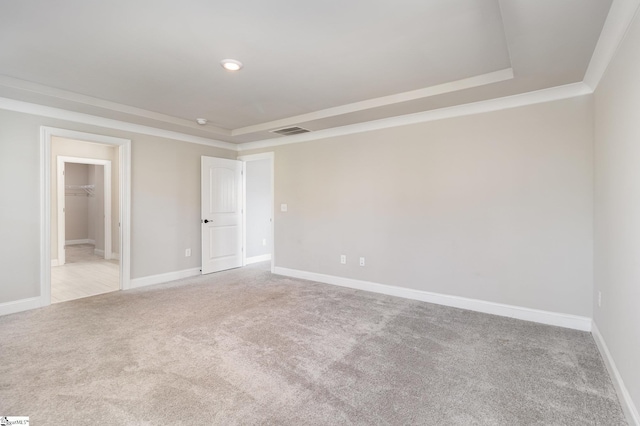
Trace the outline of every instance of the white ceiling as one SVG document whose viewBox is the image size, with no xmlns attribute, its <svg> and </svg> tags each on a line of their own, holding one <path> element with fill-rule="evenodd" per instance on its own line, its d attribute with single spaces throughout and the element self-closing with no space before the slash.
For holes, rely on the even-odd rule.
<svg viewBox="0 0 640 426">
<path fill-rule="evenodd" d="M 236 143 L 279 137 L 268 130 L 294 125 L 319 130 L 537 90 L 582 81 L 612 0 L 354 0 L 346 1 L 246 0 L 242 1 L 176 0 L 10 0 L 0 2 L 0 96 Z M 244 69 L 234 74 L 222 69 L 218 63 L 226 57 L 243 61 Z M 205 127 L 194 123 L 197 116 L 210 120 Z"/>
</svg>

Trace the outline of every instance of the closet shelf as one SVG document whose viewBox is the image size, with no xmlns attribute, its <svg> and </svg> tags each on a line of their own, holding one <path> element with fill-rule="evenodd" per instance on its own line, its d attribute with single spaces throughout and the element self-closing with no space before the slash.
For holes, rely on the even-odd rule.
<svg viewBox="0 0 640 426">
<path fill-rule="evenodd" d="M 65 185 L 65 196 L 78 196 L 80 195 L 85 196 L 94 196 L 95 192 L 95 185 L 91 184 L 92 185 Z"/>
</svg>

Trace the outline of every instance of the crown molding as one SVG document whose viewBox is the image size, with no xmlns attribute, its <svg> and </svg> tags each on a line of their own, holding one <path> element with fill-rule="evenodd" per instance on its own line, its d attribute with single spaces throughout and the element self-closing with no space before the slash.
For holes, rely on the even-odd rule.
<svg viewBox="0 0 640 426">
<path fill-rule="evenodd" d="M 145 118 L 220 135 L 229 136 L 235 136 L 264 131 L 308 121 L 316 120 L 384 106 L 439 95 L 513 79 L 514 75 L 512 67 L 501 70 L 420 89 L 362 101 L 268 122 L 239 128 L 231 130 L 210 125 L 202 126 L 192 121 L 140 108 L 130 106 L 40 84 L 0 74 L 0 87 L 5 87 L 33 93 L 38 95 L 122 113 L 138 117 Z"/>
<path fill-rule="evenodd" d="M 593 90 L 586 84 L 581 82 L 532 92 L 428 111 L 333 128 L 298 135 L 238 144 L 214 140 L 148 126 L 140 125 L 102 117 L 0 97 L 0 109 L 91 125 L 118 130 L 126 131 L 215 147 L 238 152 L 305 142 L 401 126 L 444 119 L 495 111 L 591 94 Z"/>
<path fill-rule="evenodd" d="M 239 151 L 245 151 L 305 142 L 334 137 L 420 123 L 501 110 L 581 96 L 593 93 L 590 87 L 580 82 L 571 84 L 505 97 L 433 110 L 350 125 L 322 130 L 303 134 L 240 144 Z"/>
<path fill-rule="evenodd" d="M 197 144 L 210 146 L 234 151 L 238 151 L 238 145 L 231 143 L 181 133 L 112 119 L 51 107 L 5 98 L 0 97 L 0 109 L 57 119 L 112 129 L 160 137 Z"/>
<path fill-rule="evenodd" d="M 332 117 L 365 110 L 439 95 L 513 79 L 514 75 L 512 67 L 501 70 L 420 89 L 362 101 L 321 110 L 310 113 L 289 117 L 282 119 L 235 129 L 231 131 L 231 135 L 235 136 L 280 128 L 300 123 Z"/>
<path fill-rule="evenodd" d="M 614 0 L 612 4 L 587 70 L 583 81 L 594 91 L 597 87 L 619 47 L 624 39 L 631 24 L 639 10 L 640 0 Z"/>
<path fill-rule="evenodd" d="M 72 102 L 79 104 L 95 107 L 149 119 L 160 121 L 215 134 L 230 136 L 231 132 L 230 130 L 210 125 L 203 126 L 198 124 L 193 121 L 139 108 L 97 98 L 73 92 L 15 78 L 4 75 L 0 75 L 0 86 L 6 87 L 34 93 L 40 95 Z"/>
</svg>

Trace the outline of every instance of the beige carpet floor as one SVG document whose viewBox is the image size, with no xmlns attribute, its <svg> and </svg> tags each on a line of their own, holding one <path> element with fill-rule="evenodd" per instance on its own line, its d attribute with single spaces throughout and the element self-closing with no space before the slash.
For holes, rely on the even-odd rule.
<svg viewBox="0 0 640 426">
<path fill-rule="evenodd" d="M 30 416 L 32 425 L 251 425 L 256 424 L 297 425 L 361 424 L 366 425 L 619 425 L 625 423 L 616 394 L 591 334 L 272 275 L 260 265 L 131 291 L 111 293 L 54 305 L 46 308 L 0 317 L 0 415 Z"/>
</svg>

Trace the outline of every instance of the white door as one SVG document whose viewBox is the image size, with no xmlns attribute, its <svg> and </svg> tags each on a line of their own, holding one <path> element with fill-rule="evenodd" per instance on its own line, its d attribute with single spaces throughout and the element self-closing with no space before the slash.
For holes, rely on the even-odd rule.
<svg viewBox="0 0 640 426">
<path fill-rule="evenodd" d="M 242 266 L 242 242 L 243 238 L 242 219 L 242 162 L 239 161 L 203 156 L 201 163 L 201 211 L 202 249 L 202 273 L 206 274 Z"/>
</svg>

